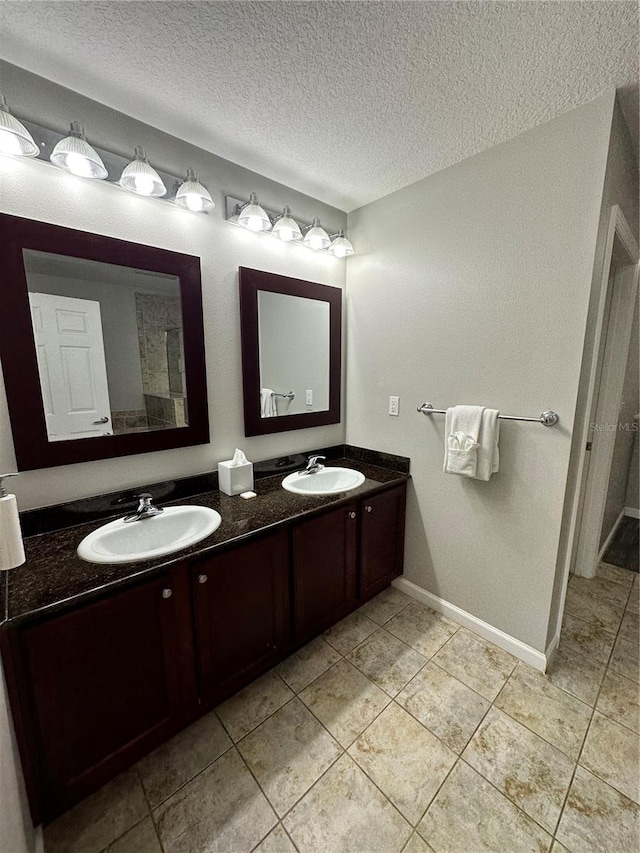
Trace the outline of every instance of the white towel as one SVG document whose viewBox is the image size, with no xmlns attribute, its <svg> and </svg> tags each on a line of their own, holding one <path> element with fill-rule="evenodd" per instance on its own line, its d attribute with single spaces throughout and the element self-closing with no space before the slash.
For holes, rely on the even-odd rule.
<svg viewBox="0 0 640 853">
<path fill-rule="evenodd" d="M 481 432 L 478 439 L 480 445 L 477 449 L 477 466 L 475 478 L 479 480 L 488 481 L 492 474 L 499 470 L 499 450 L 498 446 L 500 422 L 498 418 L 499 412 L 495 409 L 485 408 L 483 414 Z"/>
<path fill-rule="evenodd" d="M 498 441 L 499 429 L 498 410 L 475 406 L 457 406 L 447 409 L 445 427 L 445 445 L 444 472 L 482 480 L 489 480 L 490 476 L 498 470 L 499 464 Z"/>
<path fill-rule="evenodd" d="M 274 393 L 271 389 L 265 388 L 261 388 L 261 417 L 265 418 L 269 417 L 273 417 L 277 415 Z"/>
</svg>

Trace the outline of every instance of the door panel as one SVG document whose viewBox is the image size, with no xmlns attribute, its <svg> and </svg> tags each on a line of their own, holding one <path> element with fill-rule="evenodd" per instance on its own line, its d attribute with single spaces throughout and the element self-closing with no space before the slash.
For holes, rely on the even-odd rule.
<svg viewBox="0 0 640 853">
<path fill-rule="evenodd" d="M 289 608 L 289 575 L 286 531 L 282 530 L 217 556 L 195 563 L 190 570 L 195 604 L 196 632 L 199 660 L 200 691 L 205 704 L 216 703 L 267 669 L 282 656 L 282 648 L 288 644 Z"/>
<path fill-rule="evenodd" d="M 42 768 L 45 818 L 53 816 L 91 791 L 172 734 L 187 717 L 185 702 L 191 698 L 185 685 L 190 665 L 179 650 L 178 637 L 181 631 L 187 585 L 166 575 L 158 579 L 21 631 L 20 641 L 33 703 L 33 715 Z"/>
<path fill-rule="evenodd" d="M 49 442 L 111 434 L 111 416 L 99 301 L 89 300 L 38 293 L 29 293 L 40 378 Z"/>
<path fill-rule="evenodd" d="M 357 524 L 356 503 L 345 506 L 295 526 L 293 530 L 293 552 L 296 642 L 300 643 L 310 638 L 337 621 L 353 609 L 356 598 L 356 546 Z"/>
<path fill-rule="evenodd" d="M 381 493 L 363 501 L 361 507 L 361 542 L 360 563 L 361 567 L 360 586 L 361 599 L 367 600 L 390 584 L 393 579 L 403 573 L 404 523 L 406 492 L 406 487 L 402 486 Z"/>
</svg>

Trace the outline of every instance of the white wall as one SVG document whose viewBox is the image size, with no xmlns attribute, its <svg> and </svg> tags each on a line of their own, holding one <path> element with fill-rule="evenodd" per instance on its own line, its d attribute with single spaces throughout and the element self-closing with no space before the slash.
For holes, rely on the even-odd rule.
<svg viewBox="0 0 640 853">
<path fill-rule="evenodd" d="M 182 174 L 188 166 L 195 168 L 212 194 L 217 207 L 209 216 L 190 214 L 164 203 L 131 195 L 103 182 L 81 181 L 40 161 L 22 162 L 5 158 L 0 162 L 0 205 L 3 212 L 199 256 L 201 260 L 211 442 L 207 445 L 24 473 L 11 484 L 22 510 L 89 495 L 215 469 L 218 461 L 232 456 L 235 446 L 242 446 L 253 461 L 344 442 L 344 424 L 249 438 L 244 438 L 237 271 L 240 265 L 341 287 L 345 286 L 345 261 L 247 232 L 224 221 L 224 195 L 247 198 L 254 189 L 268 208 L 277 209 L 289 203 L 300 218 L 309 222 L 316 214 L 334 230 L 346 225 L 346 214 L 239 167 L 7 63 L 0 63 L 3 93 L 21 117 L 64 130 L 73 118 L 85 124 L 90 141 L 125 155 L 137 144 L 145 144 L 154 165 L 173 174 Z M 0 469 L 16 470 L 4 385 L 0 379 Z"/>
<path fill-rule="evenodd" d="M 544 651 L 556 562 L 574 415 L 613 104 L 613 92 L 585 106 L 349 214 L 349 233 L 359 250 L 348 266 L 348 443 L 411 456 L 413 483 L 408 503 L 405 578 L 539 650 Z M 444 417 L 417 415 L 416 406 L 427 400 L 440 409 L 458 403 L 484 404 L 514 415 L 537 415 L 546 408 L 559 412 L 562 422 L 557 428 L 503 421 L 501 431 L 501 470 L 487 484 L 443 474 Z M 401 396 L 400 418 L 386 415 L 390 394 Z"/>
</svg>

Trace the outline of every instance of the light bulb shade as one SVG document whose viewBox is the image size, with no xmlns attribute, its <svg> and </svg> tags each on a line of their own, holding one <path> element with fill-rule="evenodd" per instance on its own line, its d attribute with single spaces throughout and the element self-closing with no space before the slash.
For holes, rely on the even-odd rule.
<svg viewBox="0 0 640 853">
<path fill-rule="evenodd" d="M 350 241 L 345 237 L 343 228 L 341 229 L 333 239 L 328 251 L 337 257 L 345 257 L 354 254 L 354 250 Z"/>
<path fill-rule="evenodd" d="M 273 234 L 283 241 L 287 242 L 294 241 L 298 241 L 302 239 L 302 233 L 298 224 L 291 216 L 290 208 L 286 206 L 281 216 L 277 218 L 273 225 Z"/>
<path fill-rule="evenodd" d="M 267 213 L 259 204 L 255 193 L 251 193 L 249 202 L 242 208 L 238 218 L 238 224 L 252 231 L 259 232 L 270 231 L 272 227 L 271 221 Z"/>
<path fill-rule="evenodd" d="M 84 132 L 81 126 L 74 122 L 71 126 L 70 134 L 56 144 L 50 157 L 51 162 L 58 167 L 78 176 L 102 180 L 106 178 L 108 173 L 101 158 L 84 137 Z"/>
<path fill-rule="evenodd" d="M 163 197 L 167 191 L 165 185 L 156 171 L 148 162 L 145 150 L 139 146 L 135 150 L 135 159 L 128 164 L 123 171 L 118 184 L 130 192 L 151 197 Z"/>
<path fill-rule="evenodd" d="M 313 221 L 312 226 L 307 230 L 303 241 L 304 245 L 315 250 L 319 250 L 328 248 L 331 241 L 329 236 L 325 230 L 321 225 L 320 219 L 316 217 Z"/>
<path fill-rule="evenodd" d="M 0 153 L 17 156 L 34 157 L 38 156 L 39 149 L 28 130 L 8 110 L 4 97 L 0 95 Z"/>
<path fill-rule="evenodd" d="M 178 189 L 175 200 L 177 206 L 197 212 L 204 212 L 213 209 L 215 205 L 209 192 L 199 181 L 195 172 L 189 169 L 185 180 Z"/>
</svg>

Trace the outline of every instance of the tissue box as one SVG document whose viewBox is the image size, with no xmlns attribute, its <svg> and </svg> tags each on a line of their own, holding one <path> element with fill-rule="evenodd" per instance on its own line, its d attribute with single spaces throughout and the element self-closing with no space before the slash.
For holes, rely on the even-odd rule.
<svg viewBox="0 0 640 853">
<path fill-rule="evenodd" d="M 218 462 L 218 468 L 219 490 L 228 495 L 234 496 L 253 489 L 253 464 L 249 462 L 239 465 L 232 465 L 232 460 Z"/>
</svg>

